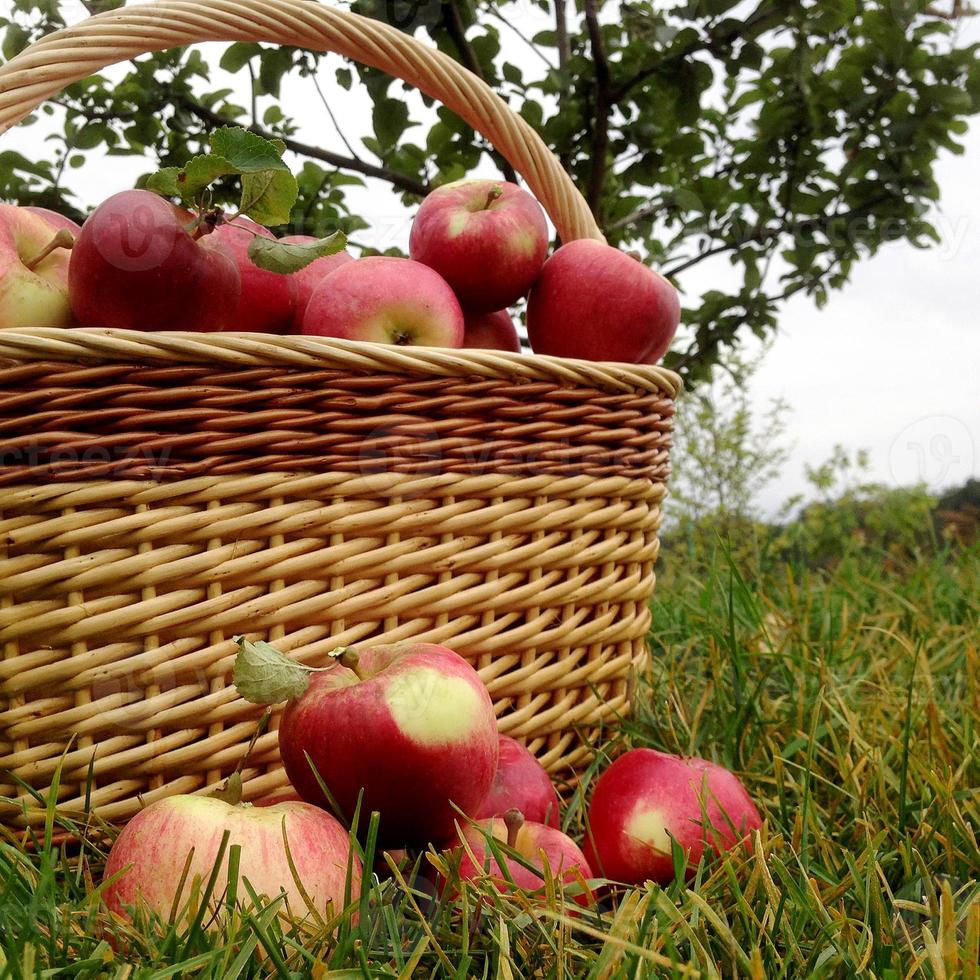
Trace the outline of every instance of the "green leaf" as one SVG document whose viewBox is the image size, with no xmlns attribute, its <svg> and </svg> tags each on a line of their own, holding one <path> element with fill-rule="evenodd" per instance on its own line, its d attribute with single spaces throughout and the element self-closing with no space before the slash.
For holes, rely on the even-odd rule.
<svg viewBox="0 0 980 980">
<path fill-rule="evenodd" d="M 237 42 L 230 45 L 221 58 L 219 64 L 222 69 L 233 74 L 241 70 L 251 59 L 259 54 L 262 49 L 258 44 L 249 42 Z"/>
<path fill-rule="evenodd" d="M 273 704 L 289 700 L 303 694 L 309 685 L 310 671 L 291 660 L 266 641 L 253 642 L 239 636 L 237 640 L 239 647 L 233 670 L 233 683 L 243 699 L 256 704 Z"/>
<path fill-rule="evenodd" d="M 278 240 L 256 236 L 249 245 L 248 254 L 251 261 L 257 266 L 268 271 L 286 274 L 291 274 L 305 267 L 317 259 L 338 253 L 346 247 L 347 239 L 343 232 L 337 231 L 327 237 L 308 243 L 285 243 Z"/>
<path fill-rule="evenodd" d="M 241 127 L 223 127 L 211 133 L 210 144 L 213 152 L 229 161 L 240 173 L 247 174 L 259 173 L 263 171 L 288 171 L 281 158 L 281 151 L 276 143 L 265 139 Z"/>
<path fill-rule="evenodd" d="M 82 150 L 92 149 L 105 141 L 111 131 L 108 125 L 102 122 L 89 122 L 78 131 L 73 141 L 73 147 Z"/>
<path fill-rule="evenodd" d="M 26 47 L 30 39 L 30 34 L 27 29 L 15 23 L 10 23 L 6 30 L 2 50 L 3 57 L 8 60 L 12 58 Z"/>
<path fill-rule="evenodd" d="M 177 177 L 178 192 L 183 200 L 190 202 L 195 201 L 200 192 L 214 181 L 220 177 L 239 173 L 238 169 L 225 158 L 215 155 L 200 155 L 191 159 Z"/>
<path fill-rule="evenodd" d="M 288 170 L 269 170 L 258 173 L 245 173 L 242 178 L 242 194 L 240 211 L 259 223 L 269 227 L 289 223 L 293 206 L 298 198 L 299 191 L 296 179 Z"/>
<path fill-rule="evenodd" d="M 382 149 L 391 149 L 397 144 L 402 134 L 409 125 L 409 112 L 408 107 L 402 100 L 386 98 L 375 103 L 373 114 L 373 127 Z"/>
<path fill-rule="evenodd" d="M 181 172 L 181 168 L 175 167 L 168 167 L 160 170 L 148 177 L 145 184 L 146 189 L 167 197 L 173 197 L 180 196 L 180 187 L 178 183 L 178 176 Z"/>
</svg>

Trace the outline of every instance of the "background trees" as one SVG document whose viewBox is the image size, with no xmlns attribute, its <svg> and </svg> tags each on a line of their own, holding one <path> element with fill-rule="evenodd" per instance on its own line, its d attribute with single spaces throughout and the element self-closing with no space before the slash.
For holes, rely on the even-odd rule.
<svg viewBox="0 0 980 980">
<path fill-rule="evenodd" d="M 775 329 L 783 300 L 803 290 L 820 303 L 846 280 L 855 261 L 900 238 L 925 247 L 937 237 L 929 213 L 940 192 L 931 174 L 940 150 L 958 150 L 957 138 L 980 105 L 980 63 L 975 45 L 957 44 L 956 33 L 965 5 L 906 0 L 699 0 L 672 4 L 625 0 L 355 0 L 352 9 L 428 39 L 483 77 L 533 124 L 571 172 L 612 243 L 642 252 L 685 289 L 687 337 L 667 362 L 695 380 L 749 332 L 763 337 Z M 53 134 L 48 159 L 28 158 L 8 136 L 0 147 L 0 198 L 78 211 L 76 167 L 91 153 L 130 154 L 146 159 L 146 171 L 181 162 L 204 146 L 209 129 L 232 120 L 284 138 L 299 162 L 301 193 L 292 222 L 316 233 L 338 227 L 355 234 L 365 223 L 349 206 L 347 191 L 355 182 L 383 181 L 410 207 L 431 187 L 486 165 L 512 177 L 509 166 L 447 110 L 405 98 L 402 84 L 376 72 L 303 51 L 234 43 L 220 56 L 220 67 L 248 81 L 244 100 L 198 49 L 139 58 L 118 82 L 99 74 L 74 85 L 35 119 Z M 40 34 L 59 27 L 79 4 L 51 0 L 15 0 L 0 20 L 5 58 Z M 298 72 L 338 127 L 316 145 L 297 136 L 296 110 L 279 99 L 284 75 Z M 355 132 L 343 118 L 345 92 L 361 85 L 371 97 L 371 120 Z M 121 0 L 87 0 L 91 12 L 122 6 Z M 529 34 L 527 24 L 549 26 Z"/>
</svg>

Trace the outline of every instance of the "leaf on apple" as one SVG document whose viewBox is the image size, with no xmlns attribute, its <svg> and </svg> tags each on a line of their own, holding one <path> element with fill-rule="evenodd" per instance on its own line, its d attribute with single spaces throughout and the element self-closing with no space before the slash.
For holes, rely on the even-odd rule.
<svg viewBox="0 0 980 980">
<path fill-rule="evenodd" d="M 233 682 L 240 695 L 247 701 L 257 704 L 274 704 L 292 699 L 304 693 L 310 683 L 310 670 L 292 661 L 272 645 L 264 641 L 254 642 L 239 636 L 237 640 L 239 647 L 233 670 Z"/>
<path fill-rule="evenodd" d="M 242 174 L 260 173 L 264 171 L 289 171 L 282 159 L 282 155 L 286 145 L 280 140 L 269 141 L 241 127 L 222 127 L 211 134 L 210 143 L 213 152 L 229 161 Z"/>
<path fill-rule="evenodd" d="M 266 226 L 274 226 L 288 223 L 299 192 L 296 178 L 287 170 L 269 170 L 255 173 L 245 173 L 242 177 L 242 197 L 239 210 L 257 222 Z"/>
<path fill-rule="evenodd" d="M 343 250 L 348 242 L 343 232 L 337 231 L 326 237 L 310 243 L 285 243 L 281 241 L 260 236 L 256 236 L 249 245 L 248 254 L 251 261 L 260 268 L 277 273 L 288 274 L 299 271 L 317 259 L 335 254 Z"/>
</svg>

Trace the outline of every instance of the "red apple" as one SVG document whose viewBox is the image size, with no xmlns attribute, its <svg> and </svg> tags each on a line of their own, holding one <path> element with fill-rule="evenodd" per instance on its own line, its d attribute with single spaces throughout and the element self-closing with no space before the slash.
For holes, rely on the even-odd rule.
<svg viewBox="0 0 980 980">
<path fill-rule="evenodd" d="M 506 309 L 489 313 L 465 315 L 464 337 L 462 346 L 465 348 L 490 349 L 515 352 L 519 353 L 521 349 L 520 340 L 512 319 Z"/>
<path fill-rule="evenodd" d="M 73 318 L 69 300 L 68 275 L 70 252 L 60 244 L 70 245 L 72 236 L 67 230 L 57 228 L 42 216 L 28 209 L 0 203 L 0 328 L 15 327 L 59 327 L 72 325 Z"/>
<path fill-rule="evenodd" d="M 301 330 L 303 334 L 408 346 L 419 345 L 458 348 L 463 340 L 464 318 L 455 296 L 446 282 L 433 270 L 409 259 L 379 256 L 362 258 L 343 265 L 319 283 L 308 303 Z"/>
<path fill-rule="evenodd" d="M 357 855 L 352 852 L 348 832 L 329 813 L 305 803 L 289 802 L 262 808 L 201 796 L 179 795 L 156 801 L 137 814 L 122 831 L 111 848 L 104 874 L 108 880 L 122 870 L 123 874 L 104 891 L 107 908 L 128 918 L 127 910 L 141 901 L 167 920 L 178 892 L 185 866 L 191 853 L 188 876 L 180 896 L 180 906 L 186 906 L 195 887 L 205 887 L 216 861 L 224 831 L 230 835 L 212 897 L 212 905 L 218 906 L 226 890 L 230 847 L 240 845 L 238 899 L 248 906 L 250 896 L 241 879 L 247 879 L 256 893 L 272 899 L 284 891 L 287 897 L 281 908 L 299 919 L 309 914 L 303 890 L 321 916 L 326 917 L 330 902 L 335 913 L 342 911 L 349 864 L 351 873 L 351 900 L 356 900 L 360 891 L 361 867 Z M 290 856 L 295 869 L 298 886 L 290 867 Z"/>
<path fill-rule="evenodd" d="M 548 259 L 530 294 L 527 311 L 528 334 L 532 349 L 537 353 L 583 359 L 652 364 L 666 352 L 679 323 L 680 305 L 676 289 L 663 277 L 631 256 L 596 240 L 580 239 L 562 246 Z"/>
<path fill-rule="evenodd" d="M 53 210 L 47 208 L 35 206 L 27 206 L 23 209 L 33 213 L 42 217 L 51 225 L 58 229 L 64 228 L 76 236 L 81 230 L 81 226 L 71 219 Z"/>
<path fill-rule="evenodd" d="M 219 225 L 212 233 L 214 239 L 222 243 L 236 261 L 241 281 L 240 298 L 229 328 L 240 332 L 285 333 L 293 321 L 293 291 L 291 276 L 262 269 L 255 265 L 249 257 L 248 250 L 255 237 L 276 238 L 268 229 L 245 217 L 237 217 L 231 222 Z"/>
<path fill-rule="evenodd" d="M 314 291 L 323 279 L 344 264 L 355 260 L 346 250 L 316 260 L 289 276 L 292 292 L 292 301 L 293 311 L 292 328 L 295 332 L 301 330 L 305 312 Z M 316 241 L 316 237 L 304 235 L 286 236 L 279 240 L 285 243 L 296 244 L 308 244 Z"/>
<path fill-rule="evenodd" d="M 515 887 L 531 891 L 542 887 L 545 882 L 544 868 L 546 863 L 553 877 L 569 884 L 594 877 L 589 862 L 571 838 L 551 826 L 524 820 L 518 811 L 512 810 L 504 817 L 498 817 L 461 828 L 450 848 L 462 848 L 459 869 L 460 879 L 473 880 L 489 875 L 500 892 Z M 532 871 L 513 858 L 503 856 L 503 870 L 488 845 L 488 835 L 517 852 L 525 862 L 538 870 Z M 580 904 L 589 904 L 591 895 L 587 889 L 575 896 Z"/>
<path fill-rule="evenodd" d="M 686 852 L 691 874 L 707 848 L 720 851 L 732 848 L 762 824 L 758 811 L 738 778 L 722 767 L 700 758 L 675 756 L 640 747 L 619 757 L 598 779 L 590 802 L 585 850 L 592 867 L 603 876 L 629 884 L 639 884 L 648 879 L 663 884 L 673 881 L 672 839 Z"/>
<path fill-rule="evenodd" d="M 433 268 L 449 282 L 464 309 L 470 312 L 487 312 L 504 308 L 526 294 L 540 272 L 547 252 L 548 234 L 544 211 L 533 197 L 513 183 L 480 179 L 468 179 L 445 185 L 431 192 L 424 200 L 413 223 L 410 235 L 410 254 L 412 258 Z"/>
<path fill-rule="evenodd" d="M 547 772 L 530 751 L 515 739 L 501 735 L 499 739 L 499 754 L 497 770 L 489 793 L 480 806 L 470 814 L 475 820 L 501 815 L 512 809 L 520 811 L 526 819 L 533 822 L 547 824 L 555 828 L 560 826 L 559 798 Z"/>
<path fill-rule="evenodd" d="M 328 805 L 310 762 L 347 818 L 351 818 L 362 790 L 362 829 L 372 811 L 380 812 L 380 842 L 388 848 L 443 840 L 452 832 L 457 806 L 464 812 L 473 810 L 487 795 L 496 769 L 498 750 L 496 722 L 489 694 L 472 666 L 446 647 L 419 643 L 348 651 L 329 669 L 313 674 L 306 692 L 286 704 L 279 730 L 280 754 L 290 782 L 307 802 Z"/>
<path fill-rule="evenodd" d="M 234 259 L 212 234 L 195 239 L 192 234 L 193 216 L 150 191 L 132 190 L 115 194 L 98 207 L 86 221 L 72 249 L 69 273 L 71 305 L 81 325 L 132 329 L 209 331 L 234 328 L 241 281 Z"/>
</svg>

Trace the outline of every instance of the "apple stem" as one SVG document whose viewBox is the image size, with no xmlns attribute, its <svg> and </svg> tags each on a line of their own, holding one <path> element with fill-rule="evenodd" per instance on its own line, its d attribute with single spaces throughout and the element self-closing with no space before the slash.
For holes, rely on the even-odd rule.
<svg viewBox="0 0 980 980">
<path fill-rule="evenodd" d="M 233 806 L 237 806 L 241 803 L 241 799 L 243 794 L 243 785 L 240 772 L 236 769 L 228 778 L 224 784 L 216 790 L 207 795 L 211 798 L 220 800 Z"/>
<path fill-rule="evenodd" d="M 365 680 L 366 676 L 361 672 L 359 656 L 353 648 L 345 647 L 337 659 L 342 666 L 351 670 L 357 675 L 360 680 Z"/>
<path fill-rule="evenodd" d="M 33 271 L 37 266 L 53 252 L 59 248 L 71 249 L 75 241 L 75 235 L 67 228 L 63 228 L 58 230 L 54 236 L 44 248 L 35 256 L 24 264 L 28 269 Z"/>
<path fill-rule="evenodd" d="M 234 772 L 240 775 L 257 741 L 268 728 L 272 714 L 272 708 L 268 707 L 260 719 L 252 736 L 236 768 Z"/>
<path fill-rule="evenodd" d="M 489 191 L 483 210 L 489 209 L 493 202 L 501 196 L 503 192 L 502 186 L 496 183 Z"/>
<path fill-rule="evenodd" d="M 525 821 L 523 813 L 516 808 L 510 808 L 504 815 L 504 820 L 507 830 L 507 846 L 512 849 L 516 848 L 518 834 Z"/>
</svg>

